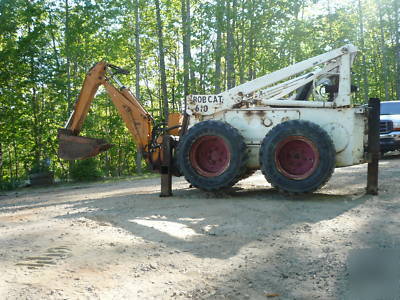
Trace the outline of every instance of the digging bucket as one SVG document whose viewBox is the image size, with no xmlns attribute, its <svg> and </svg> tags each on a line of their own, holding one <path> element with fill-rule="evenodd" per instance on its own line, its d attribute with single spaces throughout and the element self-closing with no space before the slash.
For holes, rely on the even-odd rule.
<svg viewBox="0 0 400 300">
<path fill-rule="evenodd" d="M 70 130 L 61 128 L 58 131 L 58 135 L 59 147 L 58 154 L 60 158 L 67 160 L 73 160 L 84 159 L 98 155 L 98 154 L 107 150 L 113 146 L 104 140 L 100 139 L 79 136 L 75 136 Z"/>
</svg>

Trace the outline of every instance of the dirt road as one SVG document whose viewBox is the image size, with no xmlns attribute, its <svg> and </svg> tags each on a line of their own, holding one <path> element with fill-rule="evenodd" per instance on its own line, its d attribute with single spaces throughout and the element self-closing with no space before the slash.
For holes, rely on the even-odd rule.
<svg viewBox="0 0 400 300">
<path fill-rule="evenodd" d="M 182 179 L 174 181 L 174 196 L 170 198 L 158 198 L 159 179 L 87 184 L 78 186 L 64 186 L 41 189 L 25 189 L 0 195 L 0 299 L 168 299 L 172 298 L 233 299 L 342 299 L 348 289 L 349 274 L 348 259 L 350 252 L 365 248 L 385 249 L 398 247 L 400 239 L 400 214 L 399 177 L 400 157 L 391 157 L 381 161 L 380 196 L 365 196 L 366 165 L 337 169 L 329 184 L 316 194 L 294 198 L 279 194 L 268 185 L 260 172 L 238 184 L 229 192 L 217 194 L 206 193 L 192 188 Z"/>
</svg>

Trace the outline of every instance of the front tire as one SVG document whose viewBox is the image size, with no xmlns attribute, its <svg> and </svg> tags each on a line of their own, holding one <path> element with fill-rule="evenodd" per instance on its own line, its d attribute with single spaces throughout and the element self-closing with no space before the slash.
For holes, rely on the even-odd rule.
<svg viewBox="0 0 400 300">
<path fill-rule="evenodd" d="M 239 181 L 246 171 L 246 165 L 248 157 L 244 140 L 237 129 L 226 123 L 220 121 L 208 120 L 196 124 L 183 136 L 177 148 L 177 161 L 181 172 L 189 183 L 198 188 L 208 191 L 215 191 L 233 186 L 238 181 Z"/>
<path fill-rule="evenodd" d="M 319 126 L 308 121 L 298 120 L 292 120 L 280 124 L 273 128 L 264 138 L 260 148 L 260 163 L 262 172 L 270 184 L 281 191 L 291 193 L 308 193 L 316 190 L 325 185 L 332 175 L 335 167 L 335 149 L 332 141 L 329 135 Z"/>
</svg>

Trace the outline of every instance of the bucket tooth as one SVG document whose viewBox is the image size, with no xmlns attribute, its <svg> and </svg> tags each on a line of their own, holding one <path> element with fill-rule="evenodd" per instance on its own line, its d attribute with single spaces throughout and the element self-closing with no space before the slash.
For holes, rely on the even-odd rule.
<svg viewBox="0 0 400 300">
<path fill-rule="evenodd" d="M 113 146 L 113 145 L 102 139 L 90 138 L 89 137 L 75 136 L 71 131 L 64 129 L 59 129 L 58 133 L 59 147 L 58 154 L 60 158 L 67 160 L 73 160 L 84 159 L 98 155 L 98 154 L 107 150 Z"/>
</svg>

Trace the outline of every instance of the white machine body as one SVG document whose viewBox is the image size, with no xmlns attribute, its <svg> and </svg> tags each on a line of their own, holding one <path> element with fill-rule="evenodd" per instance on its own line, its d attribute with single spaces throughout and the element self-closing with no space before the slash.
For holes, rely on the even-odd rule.
<svg viewBox="0 0 400 300">
<path fill-rule="evenodd" d="M 336 152 L 336 166 L 341 167 L 353 165 L 365 162 L 364 155 L 367 142 L 367 111 L 365 106 L 353 106 L 351 99 L 351 68 L 357 52 L 357 48 L 350 44 L 295 64 L 240 85 L 216 95 L 190 95 L 187 99 L 186 113 L 191 116 L 189 126 L 210 119 L 223 121 L 238 129 L 244 138 L 250 155 L 247 167 L 251 169 L 259 169 L 259 149 L 262 141 L 268 132 L 278 124 L 291 120 L 304 120 L 312 122 L 318 125 L 326 131 L 332 139 Z M 308 85 L 310 87 L 309 95 L 313 95 L 312 100 L 296 98 L 296 91 Z M 330 93 L 325 92 L 327 88 L 331 88 Z M 326 99 L 329 93 L 330 98 Z"/>
</svg>

